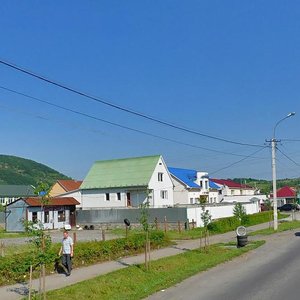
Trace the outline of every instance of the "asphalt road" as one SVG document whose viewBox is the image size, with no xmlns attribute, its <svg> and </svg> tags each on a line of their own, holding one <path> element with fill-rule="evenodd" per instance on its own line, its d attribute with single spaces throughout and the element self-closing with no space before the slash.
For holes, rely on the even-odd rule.
<svg viewBox="0 0 300 300">
<path fill-rule="evenodd" d="M 225 263 L 210 270 L 189 278 L 181 283 L 170 288 L 159 292 L 147 298 L 149 300 L 159 300 L 168 299 L 177 300 L 181 299 L 218 300 L 283 300 L 300 300 L 300 232 L 294 231 L 290 231 L 270 236 L 265 245 L 230 262 Z"/>
</svg>

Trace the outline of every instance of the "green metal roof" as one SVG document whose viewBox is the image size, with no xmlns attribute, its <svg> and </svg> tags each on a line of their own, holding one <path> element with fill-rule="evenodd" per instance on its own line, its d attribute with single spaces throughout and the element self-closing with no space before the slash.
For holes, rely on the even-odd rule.
<svg viewBox="0 0 300 300">
<path fill-rule="evenodd" d="M 34 187 L 30 185 L 0 185 L 0 197 L 17 197 L 32 196 L 36 195 L 34 193 Z"/>
<path fill-rule="evenodd" d="M 132 187 L 147 186 L 148 184 L 160 157 L 159 154 L 155 156 L 150 156 L 133 158 L 121 159 L 102 161 L 96 161 L 88 173 L 81 186 L 81 189 L 102 189 L 107 188 L 128 187 Z"/>
</svg>

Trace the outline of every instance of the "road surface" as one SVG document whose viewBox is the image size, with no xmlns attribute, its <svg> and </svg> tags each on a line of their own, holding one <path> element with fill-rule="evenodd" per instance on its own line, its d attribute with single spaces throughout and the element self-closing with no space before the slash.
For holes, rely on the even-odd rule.
<svg viewBox="0 0 300 300">
<path fill-rule="evenodd" d="M 232 261 L 218 266 L 208 271 L 201 273 L 186 280 L 169 289 L 163 290 L 147 298 L 147 300 L 165 300 L 169 299 L 176 300 L 182 299 L 187 300 L 261 300 L 300 300 L 300 231 L 295 230 L 274 235 L 267 238 L 267 243 L 261 247 Z"/>
</svg>

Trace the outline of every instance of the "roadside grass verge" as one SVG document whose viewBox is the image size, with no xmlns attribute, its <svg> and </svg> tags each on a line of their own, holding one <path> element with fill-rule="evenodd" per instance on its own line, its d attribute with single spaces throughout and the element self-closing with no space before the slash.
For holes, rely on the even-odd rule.
<svg viewBox="0 0 300 300">
<path fill-rule="evenodd" d="M 256 231 L 250 233 L 248 234 L 252 236 L 259 235 L 270 235 L 279 232 L 288 231 L 286 230 L 291 230 L 295 229 L 300 228 L 300 221 L 289 221 L 287 222 L 280 222 L 278 225 L 278 230 L 276 231 L 275 232 L 273 228 L 268 228 Z"/>
<path fill-rule="evenodd" d="M 137 265 L 128 267 L 117 271 L 75 284 L 65 288 L 47 292 L 47 300 L 56 300 L 69 298 L 72 299 L 100 299 L 104 300 L 137 299 L 142 299 L 156 292 L 174 285 L 189 277 L 232 259 L 260 246 L 266 241 L 255 241 L 242 248 L 229 247 L 230 244 L 216 244 L 209 247 L 208 252 L 197 250 L 192 250 L 181 254 L 160 259 L 155 261 L 151 261 L 151 267 L 149 271 L 145 271 L 143 265 Z"/>
</svg>

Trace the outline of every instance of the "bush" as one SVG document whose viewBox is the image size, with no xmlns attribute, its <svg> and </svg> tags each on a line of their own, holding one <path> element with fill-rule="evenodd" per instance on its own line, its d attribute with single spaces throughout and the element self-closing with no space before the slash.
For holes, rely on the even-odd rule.
<svg viewBox="0 0 300 300">
<path fill-rule="evenodd" d="M 136 234 L 126 238 L 104 241 L 79 242 L 74 245 L 74 256 L 73 261 L 74 267 L 82 265 L 86 265 L 106 261 L 111 259 L 115 259 L 121 256 L 135 254 L 144 251 L 145 235 L 141 233 L 142 234 Z M 32 251 L 16 255 L 9 255 L 4 257 L 0 257 L 0 285 L 11 284 L 15 282 L 24 281 L 29 274 L 30 264 L 34 268 L 39 264 L 40 260 L 38 253 Z M 46 269 L 47 273 L 53 272 L 55 263 L 58 261 L 58 252 L 61 244 L 52 244 L 44 260 L 46 263 Z M 151 231 L 149 237 L 150 235 L 151 248 L 154 248 L 166 246 L 170 244 L 170 242 L 162 231 Z M 37 270 L 33 275 L 35 277 L 39 276 Z"/>
<path fill-rule="evenodd" d="M 217 220 L 215 220 L 208 225 L 208 228 L 211 232 L 216 233 L 222 233 L 234 230 L 239 226 L 240 226 L 240 221 L 235 217 L 226 217 L 228 218 L 224 218 Z M 262 212 L 250 215 L 247 215 L 243 217 L 242 221 L 241 221 L 243 225 L 247 226 L 251 226 L 262 223 L 269 222 L 269 213 L 268 211 L 266 212 Z M 279 218 L 283 218 L 284 216 L 279 213 L 278 216 Z"/>
</svg>

